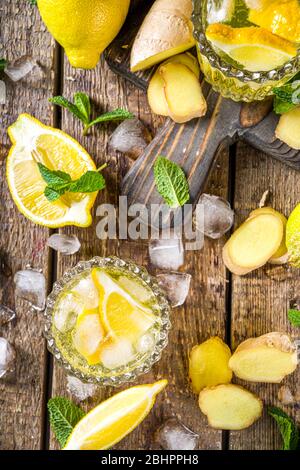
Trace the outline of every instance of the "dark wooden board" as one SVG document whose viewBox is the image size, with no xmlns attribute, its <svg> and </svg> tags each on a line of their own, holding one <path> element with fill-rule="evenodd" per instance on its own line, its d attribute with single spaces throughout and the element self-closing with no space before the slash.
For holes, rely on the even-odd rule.
<svg viewBox="0 0 300 470">
<path fill-rule="evenodd" d="M 218 148 L 227 143 L 242 139 L 258 149 L 298 170 L 300 169 L 300 152 L 289 147 L 275 138 L 275 129 L 279 118 L 271 111 L 272 103 L 268 98 L 264 103 L 247 104 L 239 103 L 223 98 L 206 83 L 203 88 L 208 105 L 208 110 L 206 116 L 183 125 L 168 120 L 145 151 L 132 167 L 130 171 L 123 180 L 122 193 L 128 196 L 128 204 L 141 203 L 155 204 L 162 201 L 155 188 L 153 176 L 153 165 L 157 156 L 161 154 L 173 161 L 180 164 L 184 169 L 189 181 L 191 197 L 191 202 L 195 204 L 203 190 L 207 178 L 214 161 Z M 113 70 L 145 91 L 148 85 L 153 70 L 149 70 L 135 74 L 130 71 L 130 50 L 139 25 L 145 16 L 145 10 L 139 5 L 130 15 L 121 33 L 118 37 L 106 51 L 106 60 Z M 150 4 L 146 4 L 147 12 Z"/>
</svg>

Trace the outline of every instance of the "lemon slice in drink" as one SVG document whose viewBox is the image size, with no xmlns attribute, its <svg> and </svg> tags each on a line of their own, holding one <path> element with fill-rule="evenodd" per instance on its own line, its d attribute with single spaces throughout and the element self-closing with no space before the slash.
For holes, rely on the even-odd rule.
<svg viewBox="0 0 300 470">
<path fill-rule="evenodd" d="M 206 33 L 207 39 L 211 42 L 213 46 L 225 53 L 236 62 L 243 66 L 247 70 L 252 72 L 261 71 L 268 71 L 282 66 L 288 61 L 297 55 L 297 48 L 290 42 L 273 34 L 264 28 L 254 27 L 234 28 L 224 24 L 215 23 L 208 26 Z"/>
<path fill-rule="evenodd" d="M 142 335 L 152 327 L 156 319 L 152 311 L 134 298 L 127 292 L 109 275 L 100 269 L 94 268 L 92 272 L 92 278 L 99 291 L 100 301 L 100 315 L 102 323 L 110 336 L 115 339 L 122 337 L 134 342 Z"/>
<path fill-rule="evenodd" d="M 251 9 L 249 13 L 249 21 L 268 30 L 274 34 L 293 42 L 300 42 L 300 5 L 298 0 L 277 0 L 270 2 L 264 2 L 259 10 L 255 9 Z"/>
<path fill-rule="evenodd" d="M 77 179 L 87 171 L 96 169 L 94 162 L 85 150 L 81 147 L 79 143 L 66 134 L 59 130 L 46 126 L 28 114 L 21 114 L 15 123 L 9 127 L 8 134 L 13 144 L 7 160 L 7 178 L 10 191 L 13 199 L 21 213 L 35 223 L 54 228 L 70 225 L 85 227 L 90 225 L 92 221 L 90 211 L 95 201 L 97 193 L 82 194 L 78 193 L 67 193 L 54 202 L 49 202 L 44 194 L 46 184 L 39 172 L 37 162 L 41 162 L 50 169 L 63 171 L 69 174 L 72 179 Z"/>
<path fill-rule="evenodd" d="M 151 410 L 154 405 L 156 397 L 167 385 L 167 380 L 162 380 L 150 385 L 143 385 L 132 387 L 115 395 L 111 398 L 103 402 L 91 411 L 76 425 L 63 450 L 104 450 L 110 448 L 132 431 L 144 420 Z"/>
</svg>

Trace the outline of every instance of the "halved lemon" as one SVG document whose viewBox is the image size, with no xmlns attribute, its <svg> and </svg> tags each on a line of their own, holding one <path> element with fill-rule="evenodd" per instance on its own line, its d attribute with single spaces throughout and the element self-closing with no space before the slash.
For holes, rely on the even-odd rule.
<svg viewBox="0 0 300 470">
<path fill-rule="evenodd" d="M 110 448 L 132 431 L 144 420 L 151 410 L 154 405 L 156 397 L 167 385 L 167 380 L 162 380 L 153 384 L 136 386 L 128 389 L 115 395 L 111 398 L 103 402 L 87 414 L 75 427 L 67 442 L 63 450 L 104 450 Z"/>
<path fill-rule="evenodd" d="M 260 71 L 268 71 L 282 66 L 288 61 L 297 55 L 297 47 L 292 43 L 273 34 L 264 28 L 254 27 L 234 28 L 224 24 L 215 23 L 208 26 L 206 33 L 207 38 L 214 46 L 224 52 L 234 60 L 248 70 L 253 72 Z"/>
<path fill-rule="evenodd" d="M 249 21 L 268 30 L 274 34 L 293 42 L 300 42 L 300 5 L 298 0 L 277 0 L 270 2 L 265 2 L 259 10 L 255 9 L 251 9 L 249 13 Z"/>
<path fill-rule="evenodd" d="M 44 194 L 46 184 L 39 172 L 37 162 L 41 162 L 49 168 L 66 172 L 75 180 L 87 171 L 96 169 L 94 162 L 89 155 L 78 142 L 62 131 L 43 125 L 40 121 L 27 114 L 21 114 L 15 123 L 9 127 L 8 133 L 13 145 L 9 153 L 7 161 L 7 178 L 10 191 L 13 199 L 21 213 L 35 223 L 49 227 L 56 228 L 68 225 L 74 225 L 87 228 L 92 222 L 90 211 L 96 199 L 97 192 L 88 194 L 72 193 L 67 193 L 54 202 L 49 202 Z"/>
<path fill-rule="evenodd" d="M 127 292 L 110 276 L 102 270 L 98 268 L 94 268 L 92 272 L 92 277 L 96 286 L 99 290 L 100 301 L 100 305 L 99 309 L 102 322 L 108 333 L 112 338 L 118 338 L 122 337 L 134 342 L 142 335 L 152 327 L 156 320 L 155 316 L 150 309 L 146 307 L 135 299 Z"/>
</svg>

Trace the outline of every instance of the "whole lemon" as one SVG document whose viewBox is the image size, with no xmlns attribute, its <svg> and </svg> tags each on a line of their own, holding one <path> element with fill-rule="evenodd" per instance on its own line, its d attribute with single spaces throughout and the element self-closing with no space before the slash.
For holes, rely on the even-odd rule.
<svg viewBox="0 0 300 470">
<path fill-rule="evenodd" d="M 38 0 L 38 7 L 43 20 L 53 37 L 63 46 L 71 64 L 74 67 L 88 69 L 94 68 L 99 60 L 100 55 L 116 36 L 120 30 L 126 18 L 131 0 Z"/>
</svg>

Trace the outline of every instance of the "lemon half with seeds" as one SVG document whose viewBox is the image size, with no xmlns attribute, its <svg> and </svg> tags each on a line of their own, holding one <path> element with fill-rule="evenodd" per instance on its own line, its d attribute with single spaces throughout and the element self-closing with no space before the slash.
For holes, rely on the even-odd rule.
<svg viewBox="0 0 300 470">
<path fill-rule="evenodd" d="M 249 71 L 253 72 L 262 71 L 267 71 L 281 67 L 288 61 L 297 55 L 297 49 L 294 44 L 273 34 L 269 31 L 263 28 L 257 27 L 234 28 L 224 24 L 215 23 L 208 26 L 206 32 L 206 36 L 213 46 L 224 52 L 235 61 L 244 67 Z"/>
<path fill-rule="evenodd" d="M 288 219 L 286 231 L 286 242 L 289 255 L 289 263 L 296 267 L 300 269 L 300 203 L 295 208 L 290 215 Z"/>
<path fill-rule="evenodd" d="M 96 166 L 90 156 L 78 142 L 62 131 L 46 126 L 28 114 L 21 114 L 15 123 L 9 127 L 8 133 L 13 145 L 9 153 L 7 161 L 7 180 L 12 197 L 21 213 L 36 224 L 54 228 L 62 227 L 68 225 L 84 227 L 91 225 L 92 219 L 90 211 L 95 201 L 97 193 L 66 193 L 54 202 L 48 201 L 44 194 L 46 183 L 41 176 L 36 162 L 40 162 L 50 169 L 63 171 L 69 174 L 73 180 L 77 179 L 86 172 L 96 170 Z"/>
</svg>

